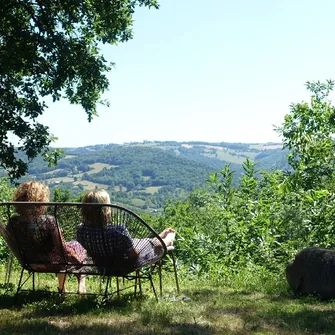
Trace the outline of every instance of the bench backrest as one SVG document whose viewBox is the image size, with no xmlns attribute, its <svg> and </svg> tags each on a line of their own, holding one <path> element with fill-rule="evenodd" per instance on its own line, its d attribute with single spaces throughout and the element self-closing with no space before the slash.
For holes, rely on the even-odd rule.
<svg viewBox="0 0 335 335">
<path fill-rule="evenodd" d="M 146 265 L 155 263 L 166 255 L 166 247 L 157 233 L 142 219 L 136 214 L 128 209 L 118 205 L 106 204 L 58 203 L 46 203 L 9 202 L 0 204 L 1 222 L 0 231 L 9 247 L 25 269 L 33 271 L 46 272 L 57 272 L 62 271 L 86 273 L 101 273 L 113 275 L 125 275 Z M 87 224 L 82 224 L 82 211 L 84 207 L 91 209 L 95 219 L 95 226 L 87 229 Z M 78 248 L 77 236 L 86 250 L 88 255 L 79 261 L 74 255 Z M 25 206 L 29 213 L 29 219 L 16 214 L 18 206 Z M 34 214 L 35 208 L 46 207 L 43 215 Z M 108 210 L 111 214 L 108 222 L 104 222 L 104 214 Z"/>
</svg>

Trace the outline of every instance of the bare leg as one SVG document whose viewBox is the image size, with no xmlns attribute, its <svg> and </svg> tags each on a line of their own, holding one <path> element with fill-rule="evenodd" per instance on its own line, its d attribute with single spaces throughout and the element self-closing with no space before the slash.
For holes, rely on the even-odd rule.
<svg viewBox="0 0 335 335">
<path fill-rule="evenodd" d="M 81 294 L 86 294 L 86 285 L 85 287 L 86 281 L 86 276 L 84 275 L 79 275 L 78 278 L 78 293 Z"/>
<path fill-rule="evenodd" d="M 66 274 L 62 273 L 58 273 L 57 275 L 58 279 L 58 290 L 60 293 L 64 293 L 66 292 L 65 283 L 66 278 Z"/>
</svg>

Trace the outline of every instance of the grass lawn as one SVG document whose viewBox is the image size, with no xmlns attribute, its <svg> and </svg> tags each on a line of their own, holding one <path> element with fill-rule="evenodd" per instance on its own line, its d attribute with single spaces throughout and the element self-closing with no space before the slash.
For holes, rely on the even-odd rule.
<svg viewBox="0 0 335 335">
<path fill-rule="evenodd" d="M 72 182 L 74 181 L 74 178 L 70 177 L 54 177 L 56 178 L 52 178 L 46 179 L 47 184 L 48 183 L 63 182 L 65 183 Z"/>
<path fill-rule="evenodd" d="M 119 192 L 121 191 L 126 192 L 127 190 L 127 188 L 123 186 L 122 187 L 118 186 L 114 186 L 114 191 Z"/>
<path fill-rule="evenodd" d="M 227 334 L 335 334 L 335 302 L 322 302 L 315 298 L 295 298 L 283 284 L 278 293 L 269 294 L 245 289 L 232 289 L 221 284 L 189 278 L 180 275 L 182 293 L 175 297 L 175 286 L 171 275 L 167 272 L 164 276 L 164 295 L 157 303 L 147 283 L 143 284 L 143 297 L 134 299 L 131 291 L 125 291 L 119 299 L 111 297 L 105 300 L 100 296 L 59 295 L 55 293 L 45 292 L 21 293 L 17 301 L 14 300 L 14 291 L 2 284 L 0 288 L 0 334 L 112 334 Z M 55 290 L 56 278 L 48 276 L 47 281 L 49 290 Z M 90 277 L 88 281 L 89 287 L 97 280 Z M 74 278 L 70 284 L 75 284 Z"/>
<path fill-rule="evenodd" d="M 85 191 L 86 190 L 92 190 L 96 188 L 94 187 L 100 188 L 102 188 L 106 189 L 110 186 L 106 184 L 101 184 L 93 182 L 86 180 L 81 180 L 79 181 L 73 182 L 74 185 L 79 185 L 79 184 L 83 185 Z"/>
<path fill-rule="evenodd" d="M 158 192 L 159 189 L 163 187 L 161 186 L 150 186 L 152 187 L 147 187 L 145 190 L 146 193 L 153 193 L 151 194 Z"/>
<path fill-rule="evenodd" d="M 117 165 L 113 165 L 102 163 L 95 163 L 88 165 L 93 169 L 85 173 L 90 174 L 92 174 L 100 172 L 103 168 L 112 168 L 117 167 Z"/>
<path fill-rule="evenodd" d="M 235 154 L 237 155 L 234 155 L 230 154 L 234 151 L 230 150 L 227 150 L 229 151 L 217 151 L 218 158 L 225 161 L 232 163 L 241 164 L 246 160 L 246 157 L 244 155 L 247 153 L 242 153 L 241 151 L 241 155 Z M 247 154 L 248 157 L 253 156 L 251 155 L 255 153 L 251 153 L 251 152 Z M 241 156 L 242 155 L 244 156 Z"/>
<path fill-rule="evenodd" d="M 137 198 L 133 198 L 131 201 L 132 205 L 137 206 L 143 206 L 145 203 L 145 201 L 141 199 Z"/>
<path fill-rule="evenodd" d="M 49 175 L 63 170 L 59 169 L 54 169 L 54 170 L 47 172 L 41 174 L 43 175 L 46 176 L 44 175 Z"/>
</svg>

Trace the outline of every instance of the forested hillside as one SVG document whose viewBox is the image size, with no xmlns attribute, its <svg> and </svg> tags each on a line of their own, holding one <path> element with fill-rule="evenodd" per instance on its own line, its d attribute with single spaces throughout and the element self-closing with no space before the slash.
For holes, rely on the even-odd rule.
<svg viewBox="0 0 335 335">
<path fill-rule="evenodd" d="M 273 143 L 263 144 L 191 142 L 176 142 L 172 141 L 160 142 L 145 142 L 137 143 L 97 145 L 77 148 L 63 148 L 64 155 L 59 161 L 58 166 L 48 167 L 41 157 L 29 164 L 29 174 L 22 180 L 31 179 L 41 180 L 48 184 L 52 191 L 57 188 L 70 191 L 66 194 L 72 197 L 78 196 L 87 190 L 97 188 L 104 188 L 108 190 L 114 202 L 147 210 L 158 210 L 163 208 L 167 199 L 180 199 L 196 188 L 207 187 L 208 175 L 222 169 L 226 164 L 230 164 L 231 170 L 235 171 L 233 183 L 237 184 L 242 171 L 241 164 L 248 158 L 258 163 L 257 168 L 270 170 L 274 168 L 285 169 L 288 164 L 280 144 Z"/>
</svg>

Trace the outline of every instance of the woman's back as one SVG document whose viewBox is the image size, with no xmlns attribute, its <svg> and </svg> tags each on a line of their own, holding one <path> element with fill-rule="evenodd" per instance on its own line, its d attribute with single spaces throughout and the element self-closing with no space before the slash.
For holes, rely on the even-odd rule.
<svg viewBox="0 0 335 335">
<path fill-rule="evenodd" d="M 82 223 L 78 226 L 77 233 L 77 241 L 86 249 L 88 254 L 97 265 L 111 267 L 111 268 L 120 267 L 128 268 L 133 265 L 135 260 L 133 250 L 133 243 L 130 235 L 126 227 L 122 225 L 115 225 L 111 224 L 104 227 L 90 227 Z"/>
<path fill-rule="evenodd" d="M 26 262 L 29 263 L 50 262 L 51 260 L 52 254 L 59 254 L 61 259 L 62 252 L 61 240 L 57 238 L 58 234 L 58 228 L 56 223 L 54 217 L 50 216 L 42 215 L 29 220 L 21 216 L 18 215 L 11 218 L 6 229 L 12 234 L 24 256 Z"/>
</svg>

